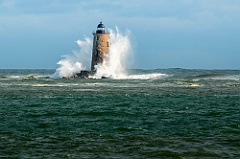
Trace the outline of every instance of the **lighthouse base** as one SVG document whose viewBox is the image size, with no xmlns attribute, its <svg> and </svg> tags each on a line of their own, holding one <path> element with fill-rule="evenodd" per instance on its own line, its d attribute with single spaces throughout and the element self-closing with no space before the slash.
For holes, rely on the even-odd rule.
<svg viewBox="0 0 240 159">
<path fill-rule="evenodd" d="M 87 70 L 82 70 L 80 73 L 76 73 L 74 76 L 74 78 L 89 78 L 89 76 L 93 76 L 96 72 L 97 71 Z"/>
<path fill-rule="evenodd" d="M 88 79 L 92 79 L 96 73 L 95 69 L 94 71 L 92 70 L 83 70 L 79 73 L 76 73 L 75 75 L 68 77 L 61 77 L 63 78 L 67 78 L 65 79 L 72 78 L 79 78 Z M 106 79 L 110 77 L 108 77 L 102 76 L 101 79 Z"/>
</svg>

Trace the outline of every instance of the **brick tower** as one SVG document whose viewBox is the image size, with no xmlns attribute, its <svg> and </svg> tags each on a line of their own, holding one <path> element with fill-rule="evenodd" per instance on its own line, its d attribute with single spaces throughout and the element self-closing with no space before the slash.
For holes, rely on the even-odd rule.
<svg viewBox="0 0 240 159">
<path fill-rule="evenodd" d="M 92 58 L 91 65 L 91 70 L 93 70 L 95 69 L 95 65 L 100 64 L 102 63 L 106 54 L 108 54 L 109 50 L 109 33 L 107 32 L 105 32 L 105 28 L 104 23 L 103 25 L 101 21 L 100 23 L 97 27 L 97 28 L 96 32 L 93 32 L 94 39 L 93 40 Z"/>
</svg>

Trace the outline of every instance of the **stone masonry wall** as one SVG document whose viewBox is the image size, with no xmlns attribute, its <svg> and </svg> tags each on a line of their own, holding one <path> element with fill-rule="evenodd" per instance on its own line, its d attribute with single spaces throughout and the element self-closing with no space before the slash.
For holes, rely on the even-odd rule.
<svg viewBox="0 0 240 159">
<path fill-rule="evenodd" d="M 91 70 L 94 70 L 94 65 L 101 64 L 103 61 L 106 54 L 108 54 L 109 50 L 109 35 L 108 33 L 106 34 L 92 34 L 94 35 L 93 46 L 92 55 Z"/>
</svg>

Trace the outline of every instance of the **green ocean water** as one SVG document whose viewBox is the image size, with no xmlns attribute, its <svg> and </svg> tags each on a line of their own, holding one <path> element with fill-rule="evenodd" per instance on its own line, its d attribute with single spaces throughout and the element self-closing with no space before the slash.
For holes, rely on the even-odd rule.
<svg viewBox="0 0 240 159">
<path fill-rule="evenodd" d="M 63 158 L 187 158 L 240 158 L 240 70 L 195 70 L 173 69 L 159 69 L 155 70 L 129 70 L 129 74 L 124 79 L 53 79 L 44 77 L 53 74 L 55 70 L 0 70 L 0 158 L 27 158 L 31 159 L 46 158 L 52 159 Z"/>
</svg>

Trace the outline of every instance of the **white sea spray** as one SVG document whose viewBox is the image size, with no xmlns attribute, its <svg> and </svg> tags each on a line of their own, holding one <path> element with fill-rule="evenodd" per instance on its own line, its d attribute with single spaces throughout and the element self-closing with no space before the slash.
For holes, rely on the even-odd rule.
<svg viewBox="0 0 240 159">
<path fill-rule="evenodd" d="M 51 78 L 55 78 L 70 77 L 84 69 L 88 69 L 89 68 L 87 64 L 90 60 L 89 59 L 91 51 L 91 47 L 92 47 L 90 38 L 87 38 L 87 37 L 83 40 L 77 40 L 76 42 L 79 46 L 80 47 L 80 51 L 72 51 L 74 52 L 70 55 L 62 55 L 63 59 L 58 62 L 57 64 L 61 65 L 60 66 L 52 76 L 51 74 Z"/>
<path fill-rule="evenodd" d="M 127 30 L 123 33 L 122 33 L 117 26 L 115 30 L 109 30 L 110 34 L 109 38 L 110 44 L 109 52 L 105 57 L 103 63 L 97 66 L 97 71 L 93 78 L 99 78 L 106 77 L 110 78 L 117 79 L 125 78 L 127 75 L 126 67 L 130 65 L 132 60 L 133 54 L 132 47 L 130 39 L 131 31 Z"/>
</svg>

